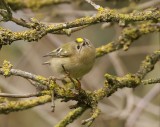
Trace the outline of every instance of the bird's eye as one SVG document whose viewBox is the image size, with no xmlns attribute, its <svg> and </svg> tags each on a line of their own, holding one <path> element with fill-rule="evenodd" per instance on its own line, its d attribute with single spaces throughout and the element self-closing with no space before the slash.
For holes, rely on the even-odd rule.
<svg viewBox="0 0 160 127">
<path fill-rule="evenodd" d="M 80 49 L 80 45 L 79 46 L 78 44 L 77 49 Z"/>
<path fill-rule="evenodd" d="M 89 42 L 86 41 L 86 44 L 89 45 Z"/>
<path fill-rule="evenodd" d="M 83 43 L 82 46 L 85 46 L 87 44 Z"/>
</svg>

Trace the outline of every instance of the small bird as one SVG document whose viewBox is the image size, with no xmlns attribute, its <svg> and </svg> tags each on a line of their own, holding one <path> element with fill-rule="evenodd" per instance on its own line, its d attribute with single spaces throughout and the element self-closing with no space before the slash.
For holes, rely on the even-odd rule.
<svg viewBox="0 0 160 127">
<path fill-rule="evenodd" d="M 90 71 L 94 64 L 96 56 L 96 50 L 94 46 L 88 39 L 84 38 L 78 38 L 74 41 L 70 42 L 64 44 L 60 47 L 50 52 L 43 57 L 51 56 L 51 58 L 49 61 L 42 63 L 45 64 L 49 64 L 54 72 L 60 76 L 64 77 L 66 76 L 66 72 L 68 72 L 71 77 L 76 78 L 80 78 L 84 75 Z"/>
</svg>

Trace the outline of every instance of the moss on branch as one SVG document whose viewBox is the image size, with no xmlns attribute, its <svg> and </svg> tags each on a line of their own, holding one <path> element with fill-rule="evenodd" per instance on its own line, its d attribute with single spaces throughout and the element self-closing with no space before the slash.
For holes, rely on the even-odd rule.
<svg viewBox="0 0 160 127">
<path fill-rule="evenodd" d="M 3 65 L 3 67 L 2 68 L 4 73 L 2 74 L 5 76 L 9 76 L 10 72 L 11 69 L 13 65 L 9 63 L 11 62 L 4 60 Z"/>
<path fill-rule="evenodd" d="M 142 35 L 154 32 L 159 32 L 160 30 L 160 25 L 156 23 L 152 23 L 148 22 L 149 23 L 142 24 L 135 27 L 136 26 L 130 27 L 128 27 L 123 30 L 121 35 L 120 36 L 118 40 L 111 42 L 105 45 L 98 48 L 97 49 L 97 55 L 95 56 L 99 57 L 104 55 L 110 52 L 112 52 L 122 48 L 125 50 L 129 49 L 128 48 L 133 42 L 135 40 L 142 36 Z M 6 45 L 10 44 L 15 41 L 20 40 L 35 41 L 39 41 L 37 40 L 43 37 L 43 36 L 47 34 L 45 27 L 42 25 L 43 26 L 38 29 L 40 30 L 34 30 L 36 29 L 30 30 L 29 30 L 22 32 L 11 32 L 11 31 L 6 29 L 0 28 L 0 45 Z"/>
<path fill-rule="evenodd" d="M 48 95 L 43 95 L 45 96 L 41 96 L 33 99 L 20 101 L 9 101 L 4 104 L 2 104 L 4 103 L 0 104 L 0 114 L 8 114 L 8 113 L 17 111 L 24 110 L 34 107 L 38 105 L 41 105 L 46 103 L 50 101 L 51 101 L 51 97 Z"/>
<path fill-rule="evenodd" d="M 128 87 L 129 88 L 134 88 L 142 84 L 143 84 L 143 79 L 145 76 L 147 74 L 154 69 L 155 64 L 160 60 L 160 50 L 158 50 L 156 51 L 150 55 L 146 56 L 146 59 L 142 62 L 140 67 L 138 71 L 136 72 L 138 73 L 132 74 L 128 74 L 122 77 L 113 76 L 108 74 L 105 74 L 106 81 L 105 82 L 104 87 L 96 91 L 95 91 L 97 98 L 97 100 L 99 100 L 103 99 L 106 95 L 107 97 L 111 95 L 115 92 L 120 88 Z M 159 79 L 155 80 L 154 79 L 154 83 L 156 83 L 155 81 L 159 82 Z M 149 81 L 148 84 L 150 84 Z M 150 80 L 151 82 L 151 79 Z"/>
<path fill-rule="evenodd" d="M 11 101 L 5 102 L 6 104 L 5 105 L 1 104 L 0 107 L 0 113 L 3 113 L 2 114 L 16 111 L 23 110 L 37 106 L 48 102 L 51 101 L 51 95 L 50 90 L 54 90 L 55 92 L 55 97 L 66 101 L 73 100 L 77 101 L 79 105 L 84 105 L 81 107 L 76 107 L 76 109 L 72 111 L 61 121 L 55 126 L 60 127 L 64 127 L 73 121 L 85 111 L 86 109 L 91 108 L 93 112 L 92 117 L 86 120 L 85 120 L 84 124 L 89 125 L 90 125 L 100 112 L 100 111 L 97 107 L 98 102 L 102 99 L 106 97 L 110 96 L 119 89 L 121 89 L 125 87 L 134 88 L 142 84 L 143 84 L 143 79 L 145 75 L 152 71 L 155 64 L 159 61 L 160 57 L 160 50 L 153 52 L 152 54 L 147 56 L 146 58 L 142 63 L 139 70 L 134 74 L 128 74 L 122 77 L 118 77 L 107 74 L 105 74 L 106 81 L 105 82 L 104 87 L 95 91 L 91 92 L 92 91 L 86 91 L 82 89 L 76 94 L 72 91 L 61 87 L 57 84 L 56 84 L 51 80 L 47 80 L 47 78 L 18 70 L 12 69 L 10 69 L 10 75 L 14 75 L 23 77 L 27 79 L 30 79 L 39 83 L 41 83 L 41 85 L 46 85 L 48 86 L 43 93 L 43 95 L 34 99 L 22 101 Z M 3 67 L 0 70 L 0 74 L 3 75 L 5 71 L 2 69 Z M 159 83 L 159 79 L 153 82 L 158 81 Z M 149 80 L 148 85 L 150 81 L 151 83 L 151 80 Z"/>
<path fill-rule="evenodd" d="M 104 55 L 110 52 L 116 51 L 117 50 L 123 48 L 123 50 L 127 50 L 132 43 L 133 43 L 135 39 L 136 40 L 143 35 L 154 32 L 159 32 L 160 30 L 160 26 L 159 24 L 155 24 L 150 22 L 147 23 L 131 27 L 128 27 L 124 29 L 118 39 L 118 40 L 111 42 L 105 45 L 98 48 L 97 49 L 97 55 L 95 56 L 99 57 Z"/>
<path fill-rule="evenodd" d="M 99 12 L 95 15 L 90 17 L 85 17 L 69 22 L 65 23 L 61 23 L 57 25 L 52 24 L 50 25 L 45 24 L 40 22 L 36 20 L 31 20 L 31 22 L 29 22 L 21 20 L 16 19 L 12 17 L 10 20 L 13 21 L 19 25 L 24 26 L 30 28 L 30 29 L 25 31 L 19 32 L 13 32 L 9 30 L 5 29 L 1 27 L 0 30 L 0 45 L 5 45 L 10 44 L 15 41 L 20 40 L 34 41 L 38 41 L 40 39 L 48 33 L 53 33 L 60 34 L 65 32 L 64 29 L 68 29 L 77 27 L 81 27 L 85 25 L 90 25 L 102 22 L 121 22 L 119 21 L 128 22 L 126 23 L 130 22 L 151 20 L 157 23 L 160 18 L 160 11 L 157 9 L 150 9 L 140 12 L 135 12 L 128 14 L 121 14 L 114 10 L 106 9 L 101 10 L 103 11 L 97 11 Z M 148 33 L 147 32 L 144 26 L 142 26 L 146 33 Z M 133 27 L 132 30 L 134 31 Z M 131 29 L 130 32 L 132 32 Z"/>
<path fill-rule="evenodd" d="M 70 123 L 71 123 L 81 115 L 82 115 L 83 112 L 87 109 L 89 109 L 87 107 L 83 106 L 81 107 L 79 107 L 70 112 L 68 112 L 70 113 L 65 116 L 67 117 L 63 117 L 65 118 L 59 122 L 59 123 L 54 126 L 56 127 L 65 127 Z"/>
<path fill-rule="evenodd" d="M 36 10 L 46 6 L 48 7 L 48 6 L 60 4 L 66 3 L 70 3 L 72 1 L 68 0 L 39 0 L 41 1 L 37 0 L 24 0 L 26 1 L 20 0 L 6 0 L 6 1 L 8 4 L 14 11 L 23 9 L 28 8 L 33 9 L 31 10 Z"/>
<path fill-rule="evenodd" d="M 151 79 L 143 80 L 141 84 L 144 85 L 152 84 L 156 83 L 160 83 L 160 78 L 154 78 L 156 79 Z"/>
<path fill-rule="evenodd" d="M 160 60 L 160 50 L 156 50 L 158 51 L 154 51 L 154 53 L 148 56 L 146 56 L 146 58 L 142 63 L 139 70 L 136 74 L 140 79 L 143 79 L 144 78 L 146 74 L 149 74 L 147 73 L 154 69 L 154 66 L 156 62 Z"/>
<path fill-rule="evenodd" d="M 55 24 L 51 24 L 43 23 L 34 18 L 33 17 L 30 21 L 14 18 L 8 4 L 13 10 L 17 10 L 25 8 L 30 8 L 34 10 L 45 6 L 64 3 L 70 3 L 70 0 L 46 0 L 42 1 L 32 0 L 23 1 L 19 0 L 7 0 L 8 6 L 4 0 L 0 1 L 4 6 L 3 10 L 0 7 L 0 14 L 4 22 L 11 21 L 19 25 L 28 28 L 24 31 L 16 32 L 0 27 L 0 45 L 9 45 L 18 40 L 24 40 L 29 42 L 33 41 L 37 41 L 49 33 L 54 34 L 63 34 L 70 35 L 71 33 L 91 25 L 104 22 L 119 23 L 119 25 L 124 25 L 125 27 L 122 32 L 118 39 L 96 49 L 97 52 L 96 57 L 102 56 L 106 54 L 120 49 L 127 50 L 132 43 L 137 39 L 143 35 L 154 32 L 160 32 L 160 12 L 158 8 L 153 8 L 147 9 L 143 11 L 136 11 L 126 14 L 121 13 L 117 10 L 101 8 L 97 9 L 97 13 L 92 16 L 83 17 L 75 20 L 64 23 Z M 105 74 L 105 81 L 104 86 L 100 89 L 93 91 L 88 91 L 81 89 L 76 89 L 76 93 L 70 89 L 67 88 L 67 84 L 62 87 L 53 80 L 42 76 L 15 69 L 12 69 L 12 65 L 7 61 L 5 61 L 0 69 L 0 75 L 7 77 L 12 76 L 17 76 L 22 77 L 28 80 L 32 81 L 42 88 L 38 94 L 32 94 L 38 97 L 29 100 L 19 101 L 15 101 L 3 100 L 7 98 L 0 97 L 0 113 L 5 114 L 16 111 L 25 110 L 51 101 L 51 95 L 56 97 L 52 100 L 57 99 L 61 99 L 65 101 L 73 100 L 77 102 L 77 104 L 71 112 L 62 120 L 54 127 L 64 127 L 79 117 L 86 110 L 90 108 L 92 112 L 91 117 L 83 122 L 86 126 L 90 126 L 94 120 L 100 113 L 100 109 L 98 109 L 98 102 L 104 98 L 110 96 L 114 93 L 119 89 L 126 87 L 130 88 L 134 88 L 140 85 L 145 85 L 147 84 L 160 82 L 159 78 L 155 79 L 151 79 L 143 80 L 146 75 L 151 71 L 152 71 L 155 65 L 160 59 L 160 49 L 147 56 L 141 65 L 137 73 L 133 74 L 128 74 L 122 77 L 119 77 L 108 74 Z M 69 84 L 70 82 L 66 82 Z"/>
</svg>

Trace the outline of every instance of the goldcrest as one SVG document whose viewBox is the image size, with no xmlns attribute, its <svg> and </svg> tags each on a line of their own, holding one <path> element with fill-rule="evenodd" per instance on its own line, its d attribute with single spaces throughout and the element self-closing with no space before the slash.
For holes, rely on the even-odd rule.
<svg viewBox="0 0 160 127">
<path fill-rule="evenodd" d="M 96 50 L 94 46 L 88 39 L 82 38 L 77 38 L 76 40 L 68 43 L 63 44 L 62 46 L 52 51 L 45 55 L 46 56 L 51 56 L 51 59 L 43 64 L 49 64 L 54 72 L 60 76 L 66 76 L 66 72 L 68 72 L 70 76 L 76 78 L 80 78 L 84 75 L 90 71 L 93 66 L 94 62 L 95 62 Z"/>
</svg>

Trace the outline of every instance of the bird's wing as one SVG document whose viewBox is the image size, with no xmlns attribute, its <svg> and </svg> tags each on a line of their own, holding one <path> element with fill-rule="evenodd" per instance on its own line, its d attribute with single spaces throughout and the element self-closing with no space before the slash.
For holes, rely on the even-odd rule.
<svg viewBox="0 0 160 127">
<path fill-rule="evenodd" d="M 71 56 L 71 53 L 67 51 L 63 50 L 61 49 L 63 48 L 58 48 L 50 52 L 45 55 L 44 56 L 44 57 L 51 56 L 53 58 L 63 58 Z M 50 60 L 41 64 L 43 65 L 47 65 L 48 64 L 49 66 L 51 61 Z"/>
<path fill-rule="evenodd" d="M 66 57 L 68 57 L 72 54 L 71 53 L 70 51 L 67 51 L 62 48 L 58 48 L 50 52 L 43 56 L 45 57 L 49 56 L 57 58 L 60 57 L 61 58 Z"/>
</svg>

